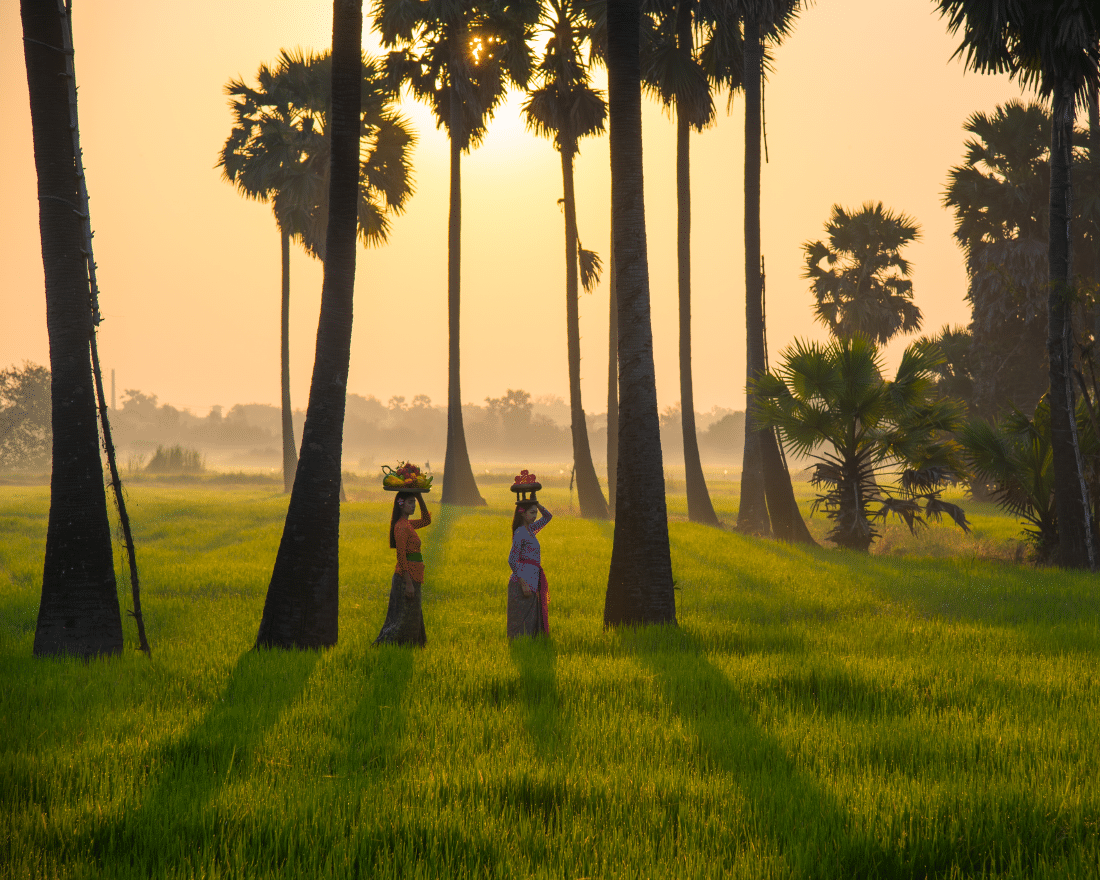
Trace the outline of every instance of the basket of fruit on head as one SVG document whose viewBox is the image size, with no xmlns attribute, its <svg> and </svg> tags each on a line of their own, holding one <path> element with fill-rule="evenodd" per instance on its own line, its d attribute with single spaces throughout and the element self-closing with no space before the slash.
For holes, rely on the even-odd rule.
<svg viewBox="0 0 1100 880">
<path fill-rule="evenodd" d="M 418 492 L 422 493 L 430 491 L 433 476 L 422 473 L 417 465 L 406 462 L 399 462 L 397 469 L 392 469 L 385 465 L 381 466 L 384 473 L 383 482 L 383 489 L 390 491 Z"/>
</svg>

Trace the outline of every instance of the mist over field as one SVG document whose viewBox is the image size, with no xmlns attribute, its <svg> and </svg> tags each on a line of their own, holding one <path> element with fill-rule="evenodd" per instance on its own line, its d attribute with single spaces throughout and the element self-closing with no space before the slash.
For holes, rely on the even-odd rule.
<svg viewBox="0 0 1100 880">
<path fill-rule="evenodd" d="M 179 446 L 199 453 L 208 470 L 275 471 L 280 465 L 280 411 L 277 406 L 256 403 L 215 406 L 203 415 L 159 400 L 157 396 L 133 389 L 125 391 L 110 417 L 121 460 L 133 473 L 148 467 L 158 448 Z M 568 404 L 560 397 L 548 395 L 533 398 L 524 391 L 508 389 L 504 396 L 462 406 L 471 457 L 478 464 L 504 467 L 568 463 L 572 458 Z M 395 396 L 384 402 L 372 395 L 348 394 L 343 453 L 345 471 L 378 472 L 381 465 L 407 460 L 439 470 L 443 463 L 446 439 L 446 409 L 425 395 Z M 740 467 L 744 438 L 744 412 L 717 408 L 696 414 L 700 446 L 707 467 Z M 667 407 L 662 414 L 662 439 L 666 470 L 682 467 L 683 442 L 679 407 Z M 594 459 L 602 466 L 606 464 L 606 412 L 585 413 Z M 304 408 L 294 412 L 295 446 L 300 447 Z"/>
</svg>

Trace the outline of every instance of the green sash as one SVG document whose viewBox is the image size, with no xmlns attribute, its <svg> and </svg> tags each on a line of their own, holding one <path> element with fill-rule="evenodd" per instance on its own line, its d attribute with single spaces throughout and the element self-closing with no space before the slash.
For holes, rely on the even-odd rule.
<svg viewBox="0 0 1100 880">
<path fill-rule="evenodd" d="M 421 552 L 407 552 L 406 557 L 408 561 L 417 562 L 423 562 L 423 558 Z"/>
</svg>

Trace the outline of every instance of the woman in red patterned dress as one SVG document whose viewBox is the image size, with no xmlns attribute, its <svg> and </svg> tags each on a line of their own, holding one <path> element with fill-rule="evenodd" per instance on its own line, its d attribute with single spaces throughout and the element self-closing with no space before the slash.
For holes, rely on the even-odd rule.
<svg viewBox="0 0 1100 880">
<path fill-rule="evenodd" d="M 390 546 L 397 551 L 396 569 L 392 579 L 387 616 L 375 644 L 426 645 L 426 636 L 422 611 L 422 587 L 424 576 L 424 567 L 420 540 L 415 531 L 431 524 L 431 516 L 420 493 L 398 492 L 391 517 Z M 418 503 L 422 518 L 415 520 L 408 519 L 415 510 Z"/>
</svg>

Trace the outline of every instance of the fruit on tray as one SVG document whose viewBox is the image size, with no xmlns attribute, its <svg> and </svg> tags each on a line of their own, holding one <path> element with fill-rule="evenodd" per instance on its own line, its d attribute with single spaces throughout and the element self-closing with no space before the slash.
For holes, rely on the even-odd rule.
<svg viewBox="0 0 1100 880">
<path fill-rule="evenodd" d="M 514 484 L 527 484 L 536 482 L 536 475 L 528 473 L 528 470 L 524 469 L 514 479 Z"/>
<path fill-rule="evenodd" d="M 405 488 L 412 489 L 429 489 L 433 480 L 433 476 L 422 473 L 417 465 L 406 462 L 399 462 L 397 469 L 391 469 L 387 466 L 383 466 L 384 474 L 383 487 L 393 489 Z"/>
</svg>

